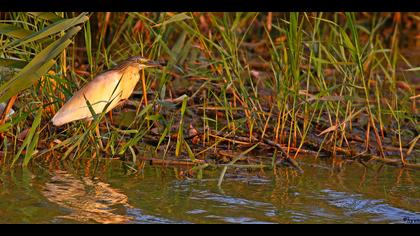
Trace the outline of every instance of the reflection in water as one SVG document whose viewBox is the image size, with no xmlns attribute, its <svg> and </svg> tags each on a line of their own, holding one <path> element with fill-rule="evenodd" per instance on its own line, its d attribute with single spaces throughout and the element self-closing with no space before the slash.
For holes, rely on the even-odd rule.
<svg viewBox="0 0 420 236">
<path fill-rule="evenodd" d="M 273 171 L 257 172 L 244 169 L 238 170 L 233 168 L 226 173 L 222 188 L 217 187 L 220 170 L 205 170 L 202 179 L 178 179 L 178 170 L 174 168 L 164 168 L 147 166 L 140 175 L 127 175 L 120 161 L 111 161 L 96 171 L 97 180 L 82 176 L 81 173 L 89 175 L 91 165 L 81 165 L 76 168 L 59 166 L 48 169 L 36 168 L 31 170 L 9 171 L 0 172 L 0 223 L 51 223 L 62 222 L 99 223 L 300 223 L 405 223 L 404 218 L 416 223 L 420 217 L 420 173 L 391 167 L 370 164 L 366 167 L 356 162 L 341 163 L 337 160 L 325 159 L 299 158 L 304 174 L 289 168 L 278 168 Z M 63 168 L 68 171 L 56 171 Z"/>
<path fill-rule="evenodd" d="M 55 203 L 64 208 L 71 210 L 71 214 L 64 216 L 59 217 L 82 222 L 115 223 L 126 223 L 133 219 L 129 216 L 127 216 L 126 208 L 130 208 L 127 196 L 114 189 L 108 184 L 85 177 L 76 178 L 71 174 L 61 170 L 59 171 L 55 171 L 54 175 L 48 183 L 46 183 L 42 193 L 48 200 Z M 120 214 L 115 211 L 121 211 Z"/>
</svg>

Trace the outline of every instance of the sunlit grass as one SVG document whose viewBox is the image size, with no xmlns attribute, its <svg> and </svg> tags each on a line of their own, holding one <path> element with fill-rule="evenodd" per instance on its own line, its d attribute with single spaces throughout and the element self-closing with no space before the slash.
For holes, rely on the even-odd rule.
<svg viewBox="0 0 420 236">
<path fill-rule="evenodd" d="M 17 94 L 16 114 L 0 127 L 4 138 L 0 145 L 4 156 L 13 156 L 13 163 L 21 159 L 26 166 L 32 158 L 76 159 L 83 156 L 94 157 L 110 156 L 129 159 L 135 165 L 136 157 L 149 151 L 160 159 L 183 158 L 194 162 L 218 155 L 219 150 L 230 149 L 243 153 L 251 147 L 255 155 L 263 155 L 269 149 L 274 149 L 269 158 L 297 158 L 300 152 L 313 149 L 319 153 L 325 152 L 332 156 L 341 155 L 351 157 L 369 154 L 381 157 L 392 157 L 386 151 L 396 147 L 402 163 L 414 163 L 419 130 L 418 100 L 409 98 L 416 95 L 416 88 L 409 79 L 418 75 L 418 62 L 403 57 L 400 49 L 401 23 L 396 16 L 378 13 L 365 15 L 350 13 L 273 13 L 270 21 L 264 13 L 101 13 L 77 15 L 72 13 L 42 14 L 11 13 L 6 15 L 0 26 L 3 68 L 14 67 L 15 73 L 11 78 L 2 76 L 0 96 L 2 103 Z M 78 121 L 60 128 L 54 128 L 49 121 L 55 113 L 73 93 L 97 74 L 134 55 L 140 55 L 153 59 L 164 59 L 169 62 L 163 70 L 154 69 L 143 72 L 145 86 L 139 85 L 132 99 L 135 108 L 130 108 L 134 115 L 124 127 L 114 123 L 105 114 L 99 121 L 107 155 L 98 149 L 98 139 L 85 122 Z M 143 143 L 154 143 L 149 150 Z M 389 36 L 382 33 L 391 28 Z M 411 19 L 418 24 L 418 16 Z"/>
</svg>

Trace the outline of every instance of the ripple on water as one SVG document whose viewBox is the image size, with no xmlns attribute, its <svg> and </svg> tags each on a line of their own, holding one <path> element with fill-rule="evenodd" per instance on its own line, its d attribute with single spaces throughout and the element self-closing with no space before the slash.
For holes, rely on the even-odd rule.
<svg viewBox="0 0 420 236">
<path fill-rule="evenodd" d="M 195 194 L 189 198 L 192 200 L 199 201 L 207 204 L 211 202 L 214 208 L 225 208 L 230 210 L 228 211 L 218 211 L 217 215 L 213 214 L 208 211 L 204 210 L 196 210 L 188 211 L 188 213 L 193 214 L 209 214 L 203 217 L 219 220 L 228 223 L 274 223 L 269 221 L 258 219 L 248 216 L 244 216 L 245 212 L 251 211 L 255 213 L 260 213 L 268 218 L 273 217 L 277 215 L 277 208 L 270 203 L 255 201 L 247 199 L 224 195 L 204 190 L 203 191 L 195 190 Z"/>
<path fill-rule="evenodd" d="M 320 192 L 326 193 L 325 200 L 327 200 L 329 204 L 344 210 L 344 214 L 349 217 L 355 217 L 356 215 L 369 214 L 371 221 L 382 222 L 386 221 L 392 223 L 402 223 L 404 218 L 409 217 L 409 218 L 418 219 L 420 218 L 420 214 L 418 213 L 394 207 L 384 202 L 384 200 L 370 199 L 366 199 L 360 194 L 352 194 L 343 192 L 339 192 L 329 189 L 325 189 Z"/>
</svg>

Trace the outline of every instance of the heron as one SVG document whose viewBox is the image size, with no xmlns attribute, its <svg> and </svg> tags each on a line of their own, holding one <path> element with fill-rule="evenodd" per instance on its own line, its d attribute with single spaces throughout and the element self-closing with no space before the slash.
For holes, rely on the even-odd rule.
<svg viewBox="0 0 420 236">
<path fill-rule="evenodd" d="M 107 113 L 130 97 L 136 85 L 140 78 L 139 72 L 146 68 L 152 67 L 165 66 L 164 62 L 155 61 L 144 58 L 144 57 L 137 56 L 129 58 L 115 67 L 98 75 L 79 90 L 59 109 L 52 119 L 53 126 L 61 126 L 68 123 L 79 120 L 93 120 L 92 110 L 97 114 L 102 113 L 105 108 L 105 113 Z"/>
<path fill-rule="evenodd" d="M 94 114 L 100 114 L 103 112 L 107 113 L 128 99 L 134 90 L 140 78 L 140 71 L 146 68 L 163 66 L 167 63 L 150 60 L 140 56 L 135 56 L 128 59 L 111 69 L 99 74 L 75 93 L 57 112 L 51 120 L 54 126 L 61 126 L 68 123 L 79 120 L 85 120 L 91 122 L 93 119 Z M 100 137 L 99 128 L 97 125 L 95 129 L 97 136 Z M 99 145 L 103 149 L 102 141 L 99 141 Z"/>
</svg>

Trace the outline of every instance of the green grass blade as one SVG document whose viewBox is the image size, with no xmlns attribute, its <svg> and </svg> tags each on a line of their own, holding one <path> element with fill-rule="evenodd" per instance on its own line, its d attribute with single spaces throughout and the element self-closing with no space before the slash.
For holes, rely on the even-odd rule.
<svg viewBox="0 0 420 236">
<path fill-rule="evenodd" d="M 40 134 L 40 132 L 36 132 L 32 140 L 28 146 L 27 149 L 24 159 L 23 164 L 23 166 L 27 166 L 30 160 L 32 159 L 34 151 L 37 146 Z"/>
<path fill-rule="evenodd" d="M 179 13 L 181 14 L 177 14 L 173 16 L 167 20 L 161 23 L 155 25 L 152 27 L 164 26 L 168 24 L 180 21 L 183 21 L 187 19 L 191 19 L 192 18 L 185 13 Z"/>
<path fill-rule="evenodd" d="M 85 42 L 87 55 L 88 57 L 88 63 L 89 61 L 91 77 L 93 76 L 93 69 L 94 65 L 93 64 L 92 47 L 91 32 L 90 21 L 88 21 L 85 26 L 84 29 Z"/>
<path fill-rule="evenodd" d="M 16 59 L 2 58 L 0 58 L 0 66 L 4 67 L 13 68 L 21 69 L 25 67 L 28 63 L 27 61 L 20 60 Z"/>
<path fill-rule="evenodd" d="M 15 26 L 11 24 L 5 24 L 1 23 L 0 26 L 0 34 L 3 34 L 17 39 L 21 39 L 29 36 L 30 35 L 34 34 L 35 32 L 29 30 L 23 29 L 17 26 Z"/>
<path fill-rule="evenodd" d="M 14 158 L 11 165 L 13 167 L 15 163 L 18 159 L 20 155 L 25 148 L 27 148 L 27 152 L 28 150 L 29 144 L 32 143 L 34 135 L 37 129 L 40 124 L 42 115 L 42 109 L 39 109 L 34 120 L 30 129 L 20 148 L 14 157 Z M 26 156 L 25 159 L 27 158 Z"/>
<path fill-rule="evenodd" d="M 17 94 L 21 91 L 31 86 L 34 82 L 38 80 L 40 76 L 43 76 L 55 62 L 53 59 L 59 55 L 72 41 L 69 39 L 82 29 L 79 25 L 69 30 L 64 36 L 53 43 L 39 53 L 32 59 L 30 63 L 23 68 L 16 76 L 4 84 L 0 88 L 0 102 L 4 102 L 11 97 Z"/>
<path fill-rule="evenodd" d="M 177 139 L 176 147 L 175 156 L 178 157 L 180 153 L 182 143 L 184 142 L 183 135 L 183 120 L 187 105 L 188 97 L 189 96 L 186 96 L 183 101 L 181 109 L 181 118 L 180 120 L 178 132 Z"/>
<path fill-rule="evenodd" d="M 83 23 L 90 19 L 89 18 L 86 13 L 82 13 L 78 16 L 70 19 L 66 19 L 58 21 L 48 26 L 43 29 L 28 36 L 20 40 L 18 40 L 7 46 L 11 47 L 14 47 L 31 42 L 39 40 L 48 36 L 56 34 L 60 32 L 65 31 L 75 26 Z"/>
<path fill-rule="evenodd" d="M 63 18 L 59 16 L 52 12 L 28 12 L 27 14 L 35 18 L 37 18 L 50 21 L 53 22 L 55 22 L 62 19 Z"/>
</svg>

